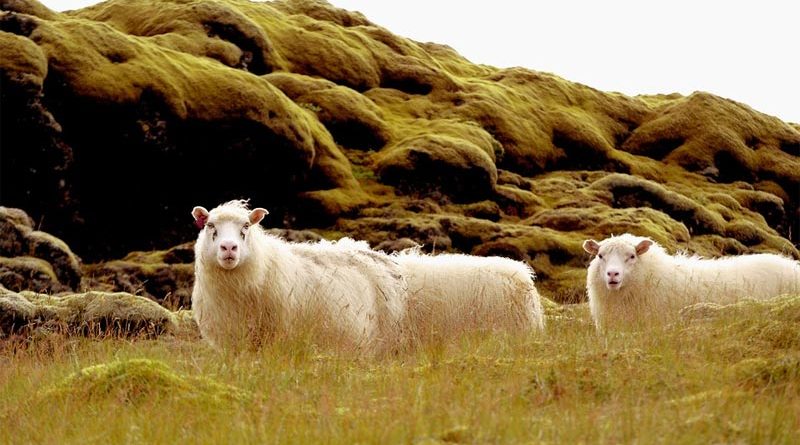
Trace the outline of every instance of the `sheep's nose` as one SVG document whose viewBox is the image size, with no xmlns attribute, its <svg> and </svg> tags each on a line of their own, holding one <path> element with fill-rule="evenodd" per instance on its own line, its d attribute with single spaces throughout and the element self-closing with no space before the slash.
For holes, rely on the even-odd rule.
<svg viewBox="0 0 800 445">
<path fill-rule="evenodd" d="M 607 271 L 607 276 L 610 278 L 616 278 L 621 274 L 617 271 Z"/>
<path fill-rule="evenodd" d="M 235 252 L 238 250 L 238 246 L 236 243 L 232 242 L 224 242 L 220 244 L 220 247 L 221 251 L 226 252 L 230 251 L 231 252 Z"/>
</svg>

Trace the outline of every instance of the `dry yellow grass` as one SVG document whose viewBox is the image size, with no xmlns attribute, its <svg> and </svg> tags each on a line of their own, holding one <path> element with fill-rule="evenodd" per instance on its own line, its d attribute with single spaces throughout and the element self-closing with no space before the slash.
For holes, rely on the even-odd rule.
<svg viewBox="0 0 800 445">
<path fill-rule="evenodd" d="M 87 339 L 53 335 L 30 341 L 0 342 L 0 426 L 2 443 L 173 443 L 181 440 L 196 443 L 629 443 L 796 443 L 800 438 L 799 338 L 796 329 L 800 297 L 787 297 L 766 303 L 743 303 L 726 307 L 695 307 L 685 310 L 681 322 L 667 326 L 642 326 L 637 330 L 596 334 L 585 306 L 560 306 L 548 302 L 548 335 L 544 337 L 510 333 L 463 337 L 453 342 L 432 342 L 391 357 L 365 358 L 318 347 L 298 339 L 279 339 L 256 352 L 217 353 L 203 344 L 177 337 L 149 340 Z"/>
</svg>

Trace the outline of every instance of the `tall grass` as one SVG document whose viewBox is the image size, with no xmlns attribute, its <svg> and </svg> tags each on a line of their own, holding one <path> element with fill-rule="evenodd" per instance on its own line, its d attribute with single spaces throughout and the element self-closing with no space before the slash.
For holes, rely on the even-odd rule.
<svg viewBox="0 0 800 445">
<path fill-rule="evenodd" d="M 217 352 L 197 341 L 178 338 L 151 340 L 94 339 L 53 335 L 38 339 L 0 342 L 0 443 L 17 443 L 229 443 L 800 443 L 800 336 L 796 327 L 800 319 L 800 297 L 769 305 L 749 305 L 692 316 L 671 325 L 596 334 L 585 305 L 549 309 L 547 335 L 503 333 L 461 336 L 457 341 L 430 341 L 392 356 L 366 357 L 312 345 L 300 339 L 278 339 L 257 351 Z M 86 368 L 101 363 L 115 367 L 102 385 L 88 387 Z M 237 393 L 236 397 L 217 396 L 227 388 Z"/>
</svg>

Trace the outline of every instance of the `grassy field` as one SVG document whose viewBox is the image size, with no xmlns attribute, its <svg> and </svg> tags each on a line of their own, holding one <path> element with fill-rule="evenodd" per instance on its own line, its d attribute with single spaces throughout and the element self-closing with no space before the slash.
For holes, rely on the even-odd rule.
<svg viewBox="0 0 800 445">
<path fill-rule="evenodd" d="M 768 303 L 696 308 L 672 325 L 596 334 L 585 305 L 549 307 L 547 335 L 481 335 L 446 344 L 426 344 L 416 350 L 380 358 L 366 358 L 320 350 L 298 341 L 281 341 L 256 352 L 220 353 L 195 340 L 176 338 L 152 340 L 91 339 L 51 335 L 31 340 L 0 341 L 0 442 L 5 443 L 209 443 L 785 443 L 800 443 L 800 296 Z"/>
</svg>

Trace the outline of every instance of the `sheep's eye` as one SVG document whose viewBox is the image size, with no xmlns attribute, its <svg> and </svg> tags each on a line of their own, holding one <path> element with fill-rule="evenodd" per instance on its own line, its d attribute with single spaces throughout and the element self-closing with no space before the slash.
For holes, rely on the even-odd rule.
<svg viewBox="0 0 800 445">
<path fill-rule="evenodd" d="M 602 254 L 598 254 L 598 258 L 601 259 L 603 259 L 603 255 Z"/>
<path fill-rule="evenodd" d="M 629 258 L 630 259 L 635 259 L 635 255 L 633 254 L 631 254 Z"/>
<path fill-rule="evenodd" d="M 245 223 L 243 227 L 243 230 L 248 230 L 250 226 L 250 223 Z"/>
<path fill-rule="evenodd" d="M 207 229 L 211 232 L 212 240 L 215 240 L 217 236 L 216 228 L 215 228 L 214 224 L 210 223 L 207 223 L 206 226 Z"/>
</svg>

